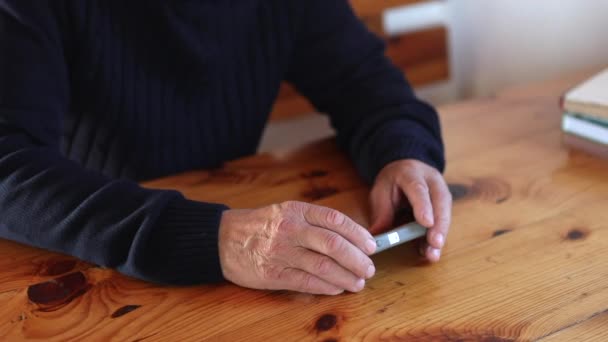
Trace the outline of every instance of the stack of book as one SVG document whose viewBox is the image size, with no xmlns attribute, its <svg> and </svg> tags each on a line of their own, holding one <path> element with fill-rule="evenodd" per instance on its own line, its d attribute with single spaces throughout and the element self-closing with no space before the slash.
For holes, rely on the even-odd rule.
<svg viewBox="0 0 608 342">
<path fill-rule="evenodd" d="M 562 119 L 563 142 L 566 146 L 585 151 L 593 155 L 608 158 L 608 68 L 567 92 L 562 98 L 561 106 L 564 112 Z"/>
</svg>

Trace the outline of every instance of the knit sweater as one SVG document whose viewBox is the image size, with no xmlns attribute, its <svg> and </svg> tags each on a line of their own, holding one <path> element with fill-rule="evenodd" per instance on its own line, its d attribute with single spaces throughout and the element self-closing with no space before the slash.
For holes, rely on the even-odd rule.
<svg viewBox="0 0 608 342">
<path fill-rule="evenodd" d="M 0 0 L 0 238 L 68 254 L 140 279 L 165 284 L 199 284 L 223 280 L 218 254 L 218 230 L 225 205 L 188 200 L 176 191 L 143 189 L 136 182 L 188 170 L 218 168 L 226 161 L 255 153 L 264 127 L 282 81 L 290 82 L 321 111 L 328 114 L 337 134 L 337 143 L 350 155 L 363 178 L 370 182 L 384 165 L 398 159 L 415 158 L 443 170 L 443 148 L 437 114 L 432 107 L 417 99 L 400 71 L 384 56 L 384 43 L 365 28 L 344 0 L 228 0 L 126 1 Z"/>
</svg>

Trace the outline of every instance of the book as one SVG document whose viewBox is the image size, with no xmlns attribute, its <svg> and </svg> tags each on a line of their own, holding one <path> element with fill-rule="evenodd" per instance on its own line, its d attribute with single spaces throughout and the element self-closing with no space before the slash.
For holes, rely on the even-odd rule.
<svg viewBox="0 0 608 342">
<path fill-rule="evenodd" d="M 608 68 L 599 73 L 570 90 L 563 96 L 561 105 L 564 111 L 570 113 L 576 113 L 598 118 L 608 119 Z"/>
<path fill-rule="evenodd" d="M 565 112 L 562 117 L 562 130 L 564 133 L 571 134 L 598 144 L 608 146 L 608 119 L 604 120 L 599 118 L 584 115 L 576 113 L 571 113 Z"/>
<path fill-rule="evenodd" d="M 562 142 L 566 147 L 585 152 L 591 155 L 603 158 L 608 158 L 608 145 L 605 145 L 597 143 L 588 139 L 583 138 L 573 134 L 567 133 L 563 133 L 562 138 Z"/>
</svg>

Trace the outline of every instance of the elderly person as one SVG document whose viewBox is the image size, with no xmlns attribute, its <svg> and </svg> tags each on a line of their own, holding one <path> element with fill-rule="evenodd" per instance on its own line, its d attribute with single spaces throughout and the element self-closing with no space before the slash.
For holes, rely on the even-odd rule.
<svg viewBox="0 0 608 342">
<path fill-rule="evenodd" d="M 401 73 L 383 55 L 383 43 L 358 20 L 345 0 L 188 0 L 162 1 L 0 0 L 0 237 L 71 255 L 152 282 L 170 284 L 200 284 L 227 280 L 248 288 L 283 289 L 322 294 L 360 291 L 376 270 L 369 256 L 375 249 L 371 233 L 338 211 L 305 203 L 288 202 L 251 210 L 232 210 L 221 204 L 190 201 L 177 192 L 143 189 L 136 182 L 188 170 L 218 168 L 223 162 L 254 153 L 282 80 L 290 82 L 321 111 L 329 115 L 340 145 L 353 159 L 362 177 L 373 184 L 370 201 L 374 217 L 372 233 L 388 228 L 397 209 L 408 200 L 418 222 L 429 229 L 423 253 L 432 261 L 438 260 L 449 226 L 451 199 L 443 177 L 444 157 L 438 117 L 433 108 L 417 99 Z"/>
</svg>

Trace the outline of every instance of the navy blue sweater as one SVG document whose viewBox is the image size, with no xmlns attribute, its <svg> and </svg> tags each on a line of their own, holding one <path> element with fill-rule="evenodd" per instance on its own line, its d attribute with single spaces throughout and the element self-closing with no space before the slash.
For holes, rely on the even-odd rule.
<svg viewBox="0 0 608 342">
<path fill-rule="evenodd" d="M 370 182 L 385 164 L 401 158 L 416 158 L 443 170 L 443 151 L 438 118 L 433 108 L 416 99 L 402 74 L 385 58 L 383 42 L 369 32 L 353 14 L 346 0 L 237 0 L 122 1 L 0 0 L 0 237 L 78 257 L 148 281 L 172 284 L 194 284 L 222 280 L 218 257 L 217 234 L 224 205 L 186 200 L 179 192 L 142 189 L 136 182 L 187 170 L 217 168 L 222 162 L 254 153 L 282 79 L 292 83 L 321 111 L 329 114 L 339 145 L 352 156 L 361 175 Z"/>
</svg>

